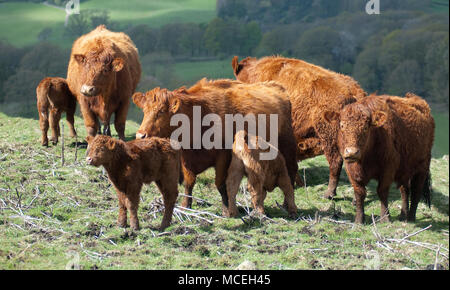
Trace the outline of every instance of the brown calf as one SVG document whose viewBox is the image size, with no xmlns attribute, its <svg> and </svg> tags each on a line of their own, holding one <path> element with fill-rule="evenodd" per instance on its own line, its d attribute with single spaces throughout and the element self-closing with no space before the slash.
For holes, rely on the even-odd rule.
<svg viewBox="0 0 450 290">
<path fill-rule="evenodd" d="M 68 87 L 65 79 L 57 77 L 47 77 L 40 82 L 36 89 L 37 107 L 39 114 L 39 122 L 42 133 L 41 144 L 44 146 L 48 146 L 48 139 L 47 134 L 49 127 L 49 122 L 52 133 L 52 135 L 50 139 L 55 146 L 58 142 L 58 138 L 60 135 L 60 128 L 59 123 L 62 113 L 66 111 L 66 117 L 69 128 L 69 133 L 71 137 L 76 137 L 76 132 L 74 128 L 74 115 L 76 108 L 76 100 L 70 91 Z"/>
<path fill-rule="evenodd" d="M 377 193 L 381 202 L 381 221 L 388 221 L 388 195 L 390 185 L 395 181 L 400 188 L 402 199 L 401 219 L 415 220 L 418 203 L 423 193 L 426 200 L 430 205 L 430 175 L 429 171 L 434 134 L 434 121 L 427 103 L 417 95 L 407 94 L 405 98 L 388 96 L 371 96 L 345 107 L 340 113 L 332 112 L 324 112 L 324 118 L 329 122 L 335 122 L 340 128 L 338 136 L 338 146 L 345 163 L 346 172 L 354 188 L 356 207 L 356 223 L 364 223 L 364 200 L 366 196 L 366 186 L 371 178 L 378 181 Z M 411 191 L 411 203 L 409 206 L 409 197 Z"/>
<path fill-rule="evenodd" d="M 127 209 L 130 214 L 130 221 L 131 227 L 135 230 L 139 230 L 139 223 L 137 215 L 140 193 L 143 183 L 148 184 L 154 181 L 162 194 L 165 208 L 162 222 L 160 228 L 162 230 L 169 226 L 171 221 L 174 208 L 178 194 L 177 183 L 179 178 L 180 166 L 180 151 L 173 149 L 168 139 L 154 138 L 126 142 L 106 136 L 99 135 L 95 137 L 88 136 L 87 163 L 96 167 L 102 166 L 106 169 L 109 178 L 116 189 L 118 195 L 119 205 L 119 212 L 118 223 L 120 227 L 127 227 Z"/>
<path fill-rule="evenodd" d="M 239 62 L 237 56 L 232 59 L 232 66 L 237 80 L 248 83 L 267 81 L 275 81 L 285 88 L 289 96 L 292 106 L 292 117 L 294 134 L 297 142 L 297 162 L 319 155 L 324 154 L 328 160 L 330 172 L 328 188 L 325 194 L 326 199 L 336 196 L 336 189 L 342 167 L 343 161 L 337 148 L 337 128 L 322 120 L 322 114 L 325 110 L 338 112 L 346 105 L 364 97 L 366 94 L 355 80 L 349 77 L 300 60 L 274 56 L 257 59 L 249 57 Z"/>
<path fill-rule="evenodd" d="M 270 160 L 263 160 L 260 154 L 269 150 L 262 150 L 260 145 L 264 143 L 270 146 L 263 138 L 248 134 L 244 131 L 240 131 L 235 135 L 235 139 L 233 146 L 232 160 L 229 168 L 226 182 L 228 197 L 228 216 L 233 217 L 237 216 L 236 197 L 240 183 L 245 174 L 248 178 L 248 189 L 250 193 L 254 209 L 259 213 L 264 215 L 264 202 L 267 191 L 272 191 L 277 185 L 281 189 L 288 198 L 292 200 L 295 207 L 294 198 L 294 191 L 286 167 L 285 160 L 282 154 L 277 154 L 277 158 Z M 296 207 L 287 210 L 295 218 Z M 249 149 L 248 144 L 252 144 L 254 149 Z"/>
<path fill-rule="evenodd" d="M 278 132 L 278 149 L 285 158 L 287 170 L 293 184 L 297 170 L 297 164 L 295 160 L 295 139 L 293 135 L 289 100 L 284 89 L 278 84 L 271 82 L 252 84 L 246 84 L 232 80 L 220 80 L 210 81 L 203 79 L 189 89 L 182 88 L 173 91 L 157 88 L 150 91 L 145 94 L 137 93 L 133 95 L 133 102 L 144 111 L 144 118 L 135 138 L 141 138 L 156 136 L 165 138 L 170 137 L 173 131 L 178 130 L 177 126 L 171 126 L 170 121 L 174 115 L 179 114 L 185 116 L 190 122 L 190 149 L 182 148 L 182 166 L 185 184 L 186 196 L 182 204 L 185 207 L 192 207 L 192 191 L 197 175 L 210 167 L 214 167 L 216 171 L 215 184 L 222 196 L 223 209 L 225 214 L 228 206 L 228 197 L 225 183 L 227 172 L 231 159 L 231 142 L 230 149 L 225 149 L 225 115 L 255 116 L 262 115 L 266 122 L 266 131 L 269 131 L 271 123 L 269 115 L 275 113 L 278 117 L 278 123 L 276 128 Z M 222 132 L 222 138 L 218 140 L 222 147 L 205 148 L 201 146 L 197 149 L 193 147 L 194 142 L 201 142 L 203 135 L 213 126 L 211 121 L 208 126 L 201 126 L 199 137 L 193 134 L 194 107 L 201 107 L 201 116 L 195 117 L 201 120 L 206 116 L 213 113 L 220 118 L 220 124 Z M 293 209 L 296 204 L 291 204 L 291 200 L 285 196 L 285 207 Z M 236 131 L 235 125 L 231 136 L 232 142 Z M 267 139 L 271 135 L 266 132 Z M 215 126 L 219 122 L 214 122 Z"/>
</svg>

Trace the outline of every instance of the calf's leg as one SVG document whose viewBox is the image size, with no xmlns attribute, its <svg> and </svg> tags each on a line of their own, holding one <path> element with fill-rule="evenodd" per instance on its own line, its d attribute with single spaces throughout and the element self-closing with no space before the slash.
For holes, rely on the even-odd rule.
<svg viewBox="0 0 450 290">
<path fill-rule="evenodd" d="M 325 157 L 326 157 L 329 164 L 329 168 L 330 172 L 329 177 L 328 188 L 325 194 L 324 193 L 324 198 L 331 199 L 335 197 L 336 195 L 336 190 L 338 183 L 341 171 L 342 170 L 343 160 L 340 154 L 339 153 L 337 148 L 333 148 L 329 150 L 325 150 Z"/>
<path fill-rule="evenodd" d="M 238 214 L 238 210 L 236 204 L 236 196 L 238 192 L 241 181 L 244 175 L 244 166 L 241 160 L 237 158 L 233 157 L 232 161 L 228 170 L 228 175 L 226 181 L 226 186 L 228 198 L 228 212 L 225 213 L 226 216 L 231 217 L 236 217 Z"/>
<path fill-rule="evenodd" d="M 55 109 L 51 109 L 50 112 L 50 119 L 49 117 L 51 132 L 52 130 L 52 135 L 50 139 L 55 146 L 58 142 L 58 138 L 60 135 L 60 130 L 59 123 L 61 116 L 61 111 Z"/>
<path fill-rule="evenodd" d="M 168 177 L 156 183 L 163 197 L 164 207 L 165 205 L 164 213 L 162 221 L 160 228 L 161 231 L 168 227 L 170 224 L 172 219 L 174 207 L 178 196 L 177 179 L 173 180 L 173 179 Z"/>
<path fill-rule="evenodd" d="M 39 123 L 42 134 L 41 140 L 41 144 L 44 146 L 48 146 L 48 139 L 47 134 L 49 127 L 49 121 L 48 112 L 47 108 L 39 108 L 38 106 L 39 116 Z"/>
<path fill-rule="evenodd" d="M 191 171 L 183 166 L 182 167 L 182 171 L 184 179 L 185 195 L 182 202 L 182 207 L 189 208 L 193 207 L 192 206 L 192 193 L 196 180 L 196 175 Z"/>
<path fill-rule="evenodd" d="M 281 174 L 277 181 L 278 185 L 283 192 L 285 197 L 285 202 L 283 206 L 287 209 L 290 218 L 296 218 L 297 216 L 297 210 L 298 210 L 296 205 L 295 202 L 294 190 L 290 182 L 290 179 L 286 172 L 283 174 Z"/>
</svg>

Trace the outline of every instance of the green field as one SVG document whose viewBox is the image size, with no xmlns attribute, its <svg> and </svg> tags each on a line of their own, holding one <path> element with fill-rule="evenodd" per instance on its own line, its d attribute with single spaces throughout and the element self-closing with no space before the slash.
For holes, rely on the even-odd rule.
<svg viewBox="0 0 450 290">
<path fill-rule="evenodd" d="M 157 211 L 161 196 L 154 185 L 144 186 L 139 213 L 141 230 L 136 232 L 116 227 L 118 205 L 115 193 L 101 168 L 86 166 L 84 162 L 85 148 L 76 148 L 73 139 L 65 138 L 65 165 L 61 164 L 61 145 L 44 148 L 39 145 L 40 132 L 37 120 L 6 116 L 0 112 L 0 237 L 0 269 L 62 269 L 79 265 L 81 269 L 234 269 L 245 260 L 253 262 L 258 269 L 424 269 L 437 263 L 448 269 L 449 189 L 449 166 L 448 157 L 432 160 L 433 192 L 431 209 L 420 203 L 416 223 L 405 223 L 398 221 L 401 203 L 398 191 L 392 186 L 390 199 L 391 223 L 352 225 L 355 211 L 352 202 L 353 191 L 344 172 L 335 201 L 323 200 L 322 195 L 327 188 L 328 170 L 326 161 L 322 156 L 299 164 L 300 173 L 306 180 L 306 188 L 297 188 L 295 194 L 300 219 L 296 220 L 286 219 L 286 213 L 276 205 L 284 200 L 279 189 L 269 193 L 265 202 L 265 209 L 270 219 L 260 220 L 247 216 L 249 195 L 240 191 L 238 198 L 242 218 L 221 218 L 220 196 L 214 186 L 214 171 L 210 170 L 199 176 L 194 191 L 194 197 L 201 198 L 193 206 L 199 216 L 188 216 L 180 210 L 172 225 L 162 233 L 157 231 L 163 215 Z M 371 221 L 371 214 L 377 220 L 379 213 L 379 201 L 374 191 L 377 185 L 371 182 L 366 203 L 366 219 Z M 137 123 L 128 120 L 126 134 L 131 140 L 138 127 Z M 81 118 L 76 118 L 76 126 L 81 140 L 86 135 Z"/>
<path fill-rule="evenodd" d="M 175 22 L 182 23 L 192 22 L 197 23 L 207 22 L 215 16 L 215 1 L 207 0 L 155 0 L 147 1 L 131 0 L 127 1 L 117 0 L 92 0 L 80 3 L 80 14 L 83 10 L 94 9 L 100 9 L 109 11 L 110 20 L 121 25 L 135 24 L 147 24 L 151 26 L 161 26 L 166 24 Z M 32 44 L 37 42 L 37 36 L 44 28 L 49 27 L 53 29 L 52 36 L 48 39 L 54 43 L 67 48 L 71 46 L 72 40 L 63 37 L 64 27 L 65 11 L 56 8 L 44 6 L 43 4 L 27 3 L 0 3 L 0 40 L 5 40 L 14 45 L 19 47 Z"/>
</svg>

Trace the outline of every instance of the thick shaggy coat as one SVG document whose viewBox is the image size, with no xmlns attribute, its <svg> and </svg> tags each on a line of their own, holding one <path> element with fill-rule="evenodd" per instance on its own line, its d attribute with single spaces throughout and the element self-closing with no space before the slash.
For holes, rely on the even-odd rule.
<svg viewBox="0 0 450 290">
<path fill-rule="evenodd" d="M 233 58 L 232 65 L 236 78 L 242 82 L 251 83 L 266 81 L 275 81 L 286 88 L 292 104 L 292 116 L 294 133 L 297 143 L 297 160 L 299 161 L 319 155 L 325 154 L 330 166 L 330 175 L 328 189 L 325 196 L 329 198 L 334 197 L 343 162 L 336 145 L 337 127 L 331 126 L 322 120 L 322 112 L 327 111 L 339 111 L 346 105 L 364 97 L 366 94 L 355 80 L 348 76 L 336 73 L 300 60 L 274 56 L 259 59 L 253 58 L 247 58 L 239 62 L 237 57 Z"/>
<path fill-rule="evenodd" d="M 162 194 L 165 208 L 163 218 L 160 229 L 162 230 L 170 225 L 174 208 L 178 194 L 178 181 L 180 169 L 180 160 L 181 154 L 180 150 L 173 149 L 169 140 L 155 137 L 143 140 L 135 140 L 127 142 L 100 135 L 95 137 L 87 136 L 88 148 L 86 160 L 88 164 L 95 166 L 102 166 L 106 169 L 109 179 L 117 191 L 119 203 L 119 210 L 118 223 L 120 227 L 127 227 L 127 210 L 130 214 L 130 225 L 135 230 L 139 229 L 139 223 L 137 215 L 142 185 L 155 182 Z"/>
<path fill-rule="evenodd" d="M 292 200 L 292 205 L 294 198 L 294 190 L 285 165 L 285 160 L 282 154 L 277 154 L 277 158 L 270 160 L 263 160 L 260 154 L 268 150 L 262 150 L 260 144 L 268 144 L 263 138 L 249 134 L 244 131 L 238 131 L 235 136 L 235 140 L 233 144 L 232 159 L 228 172 L 226 183 L 228 196 L 228 215 L 232 217 L 237 216 L 236 197 L 242 179 L 244 175 L 248 177 L 248 190 L 251 196 L 253 207 L 260 214 L 264 215 L 264 202 L 267 192 L 272 191 L 277 185 L 281 189 L 288 198 Z M 295 207 L 287 210 L 294 216 L 298 208 Z M 248 144 L 254 145 L 250 149 Z"/>
<path fill-rule="evenodd" d="M 66 111 L 66 119 L 69 126 L 69 133 L 71 137 L 76 137 L 76 132 L 74 128 L 74 115 L 76 108 L 76 100 L 69 89 L 65 79 L 57 77 L 47 77 L 40 82 L 36 89 L 37 107 L 39 114 L 39 120 L 40 128 L 42 132 L 41 143 L 44 147 L 48 145 L 48 139 L 47 134 L 49 127 L 49 122 L 52 133 L 52 135 L 50 139 L 55 146 L 58 142 L 58 138 L 60 135 L 60 128 L 59 123 L 62 113 Z"/>
<path fill-rule="evenodd" d="M 372 178 L 378 181 L 377 193 L 381 202 L 381 220 L 388 220 L 388 197 L 390 185 L 395 181 L 400 188 L 402 199 L 401 219 L 415 220 L 417 205 L 423 194 L 426 199 L 430 204 L 430 175 L 429 171 L 435 124 L 428 105 L 422 98 L 412 94 L 407 94 L 405 98 L 390 96 L 370 96 L 357 102 L 347 106 L 339 113 L 333 112 L 324 112 L 324 119 L 339 126 L 338 141 L 339 150 L 344 159 L 346 171 L 354 188 L 356 207 L 356 222 L 360 223 L 364 222 L 364 200 L 366 196 L 366 191 L 365 187 Z M 409 196 L 411 196 L 411 202 L 409 206 Z"/>
<path fill-rule="evenodd" d="M 284 89 L 278 84 L 271 82 L 252 84 L 244 84 L 240 82 L 231 80 L 220 80 L 210 81 L 203 79 L 189 89 L 183 88 L 173 91 L 157 88 L 150 91 L 145 94 L 137 93 L 133 94 L 133 102 L 144 110 L 144 119 L 135 137 L 144 138 L 149 136 L 170 137 L 176 126 L 170 126 L 170 119 L 176 114 L 184 114 L 190 120 L 190 140 L 192 148 L 194 142 L 199 142 L 204 133 L 214 125 L 210 124 L 201 127 L 201 136 L 193 136 L 193 107 L 198 105 L 201 109 L 201 120 L 208 114 L 213 113 L 219 116 L 222 130 L 222 137 L 225 136 L 225 114 L 241 115 L 253 114 L 257 116 L 262 113 L 266 120 L 266 128 L 268 132 L 271 124 L 269 114 L 278 114 L 278 142 L 279 150 L 285 158 L 288 171 L 293 182 L 297 171 L 297 165 L 295 159 L 295 139 L 292 132 L 290 103 Z M 215 183 L 222 196 L 223 208 L 226 212 L 228 201 L 225 183 L 227 172 L 231 159 L 231 142 L 230 149 L 206 149 L 202 147 L 198 149 L 182 149 L 182 158 L 183 172 L 185 184 L 186 196 L 183 202 L 183 207 L 190 207 L 192 203 L 192 191 L 197 175 L 210 167 L 215 167 L 216 173 Z M 285 199 L 285 206 L 292 209 L 295 205 L 290 204 L 290 200 Z M 224 138 L 221 139 L 221 148 L 225 148 Z M 270 134 L 266 132 L 267 140 L 270 140 Z M 236 127 L 231 136 L 233 140 Z"/>
<path fill-rule="evenodd" d="M 141 69 L 137 49 L 131 39 L 124 33 L 111 32 L 102 25 L 89 33 L 78 38 L 73 45 L 68 68 L 67 81 L 70 89 L 79 102 L 88 135 L 95 136 L 100 129 L 99 120 L 104 124 L 104 134 L 110 135 L 109 124 L 111 116 L 115 114 L 114 125 L 120 139 L 124 140 L 125 125 L 130 99 L 140 79 Z"/>
</svg>

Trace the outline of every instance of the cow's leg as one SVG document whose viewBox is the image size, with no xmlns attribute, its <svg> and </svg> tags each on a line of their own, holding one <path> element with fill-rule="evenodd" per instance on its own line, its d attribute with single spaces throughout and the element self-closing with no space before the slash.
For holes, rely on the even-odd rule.
<svg viewBox="0 0 450 290">
<path fill-rule="evenodd" d="M 76 104 L 75 100 L 71 101 L 70 101 L 66 114 L 66 118 L 69 128 L 69 136 L 73 138 L 77 136 L 74 125 L 74 116 L 76 109 Z"/>
<path fill-rule="evenodd" d="M 114 124 L 116 131 L 118 135 L 120 140 L 125 140 L 125 125 L 128 111 L 129 103 L 129 98 L 127 98 L 119 107 L 115 113 L 115 117 Z"/>
<path fill-rule="evenodd" d="M 100 127 L 98 119 L 96 115 L 89 108 L 87 104 L 84 104 L 80 103 L 80 106 L 86 129 L 89 136 L 96 136 L 97 132 L 99 132 L 99 127 Z"/>
<path fill-rule="evenodd" d="M 42 134 L 41 140 L 41 144 L 44 146 L 48 146 L 48 139 L 47 134 L 49 127 L 49 122 L 48 109 L 44 107 L 38 107 L 39 115 L 39 123 Z"/>
<path fill-rule="evenodd" d="M 365 216 L 364 209 L 364 201 L 366 197 L 366 192 L 365 185 L 360 184 L 356 182 L 352 182 L 352 183 L 354 190 L 355 200 L 356 210 L 355 223 L 361 224 L 364 223 Z"/>
<path fill-rule="evenodd" d="M 223 215 L 226 215 L 228 210 L 228 197 L 226 185 L 226 181 L 228 169 L 231 162 L 231 156 L 230 152 L 226 151 L 221 151 L 218 156 L 216 160 L 215 169 L 215 184 L 222 197 L 222 209 Z"/>
<path fill-rule="evenodd" d="M 325 149 L 324 152 L 326 158 L 329 164 L 329 168 L 330 172 L 329 177 L 328 188 L 323 198 L 331 199 L 336 196 L 336 190 L 341 172 L 343 163 L 343 160 L 336 146 L 333 146 L 333 148 Z"/>
<path fill-rule="evenodd" d="M 400 186 L 400 189 L 402 201 L 401 213 L 399 219 L 403 221 L 407 219 L 408 214 L 409 210 L 409 203 L 410 189 L 408 184 L 406 185 L 404 185 Z"/>
<path fill-rule="evenodd" d="M 241 181 L 244 175 L 245 169 L 242 161 L 237 158 L 233 158 L 231 162 L 230 166 L 228 170 L 228 175 L 226 181 L 226 186 L 228 198 L 228 212 L 224 215 L 231 217 L 236 217 L 238 214 L 238 210 L 236 204 L 236 196 L 238 192 Z"/>
<path fill-rule="evenodd" d="M 184 166 L 182 166 L 182 171 L 184 180 L 185 194 L 185 195 L 182 202 L 182 207 L 189 208 L 193 207 L 192 206 L 192 193 L 196 180 L 196 175 L 191 171 Z"/>
<path fill-rule="evenodd" d="M 156 183 L 163 197 L 164 207 L 164 213 L 162 221 L 160 228 L 161 231 L 168 227 L 170 225 L 172 218 L 174 208 L 178 195 L 177 180 L 171 180 L 169 176 L 167 177 Z"/>
<path fill-rule="evenodd" d="M 419 202 L 422 197 L 425 182 L 428 176 L 428 173 L 419 173 L 414 176 L 411 181 L 411 201 L 410 208 L 408 213 L 407 220 L 410 222 L 414 222 L 416 218 L 416 213 Z"/>
<path fill-rule="evenodd" d="M 380 222 L 389 222 L 388 198 L 390 185 L 392 184 L 392 179 L 383 178 L 379 181 L 377 189 L 377 193 L 379 197 L 381 205 L 380 212 Z"/>
<path fill-rule="evenodd" d="M 295 203 L 294 189 L 293 188 L 290 182 L 290 179 L 286 171 L 286 173 L 280 175 L 277 182 L 279 187 L 283 192 L 285 197 L 285 203 L 283 206 L 287 209 L 288 213 L 291 218 L 296 218 L 297 216 L 297 207 Z"/>
<path fill-rule="evenodd" d="M 103 129 L 102 134 L 107 136 L 111 136 L 110 123 L 110 115 L 103 123 Z"/>
<path fill-rule="evenodd" d="M 55 146 L 58 142 L 58 138 L 60 135 L 60 130 L 59 123 L 61 116 L 61 111 L 55 109 L 51 109 L 50 112 L 50 119 L 49 117 L 51 132 L 52 130 L 52 135 L 50 139 Z"/>
<path fill-rule="evenodd" d="M 292 138 L 281 136 L 279 138 L 279 151 L 283 156 L 284 157 L 287 170 L 289 176 L 293 187 L 295 186 L 295 182 L 298 174 L 298 166 L 297 162 L 296 157 L 297 148 L 295 140 L 292 136 Z"/>
</svg>

